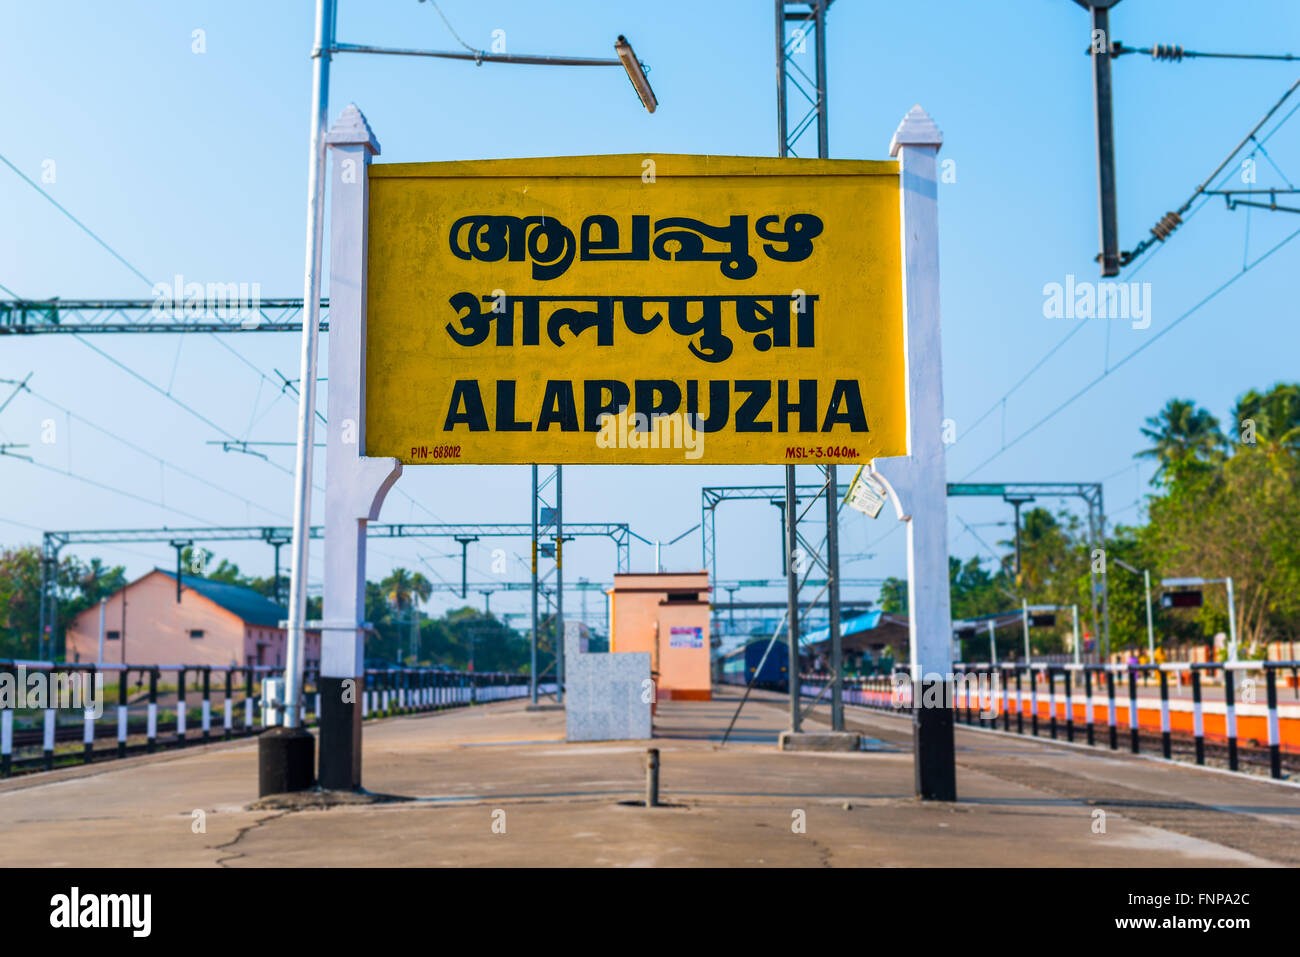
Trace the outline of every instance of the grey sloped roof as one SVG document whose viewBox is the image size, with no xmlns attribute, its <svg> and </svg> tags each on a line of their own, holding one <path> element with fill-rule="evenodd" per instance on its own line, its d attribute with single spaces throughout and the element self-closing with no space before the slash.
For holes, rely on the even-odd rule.
<svg viewBox="0 0 1300 957">
<path fill-rule="evenodd" d="M 207 598 L 238 617 L 248 624 L 265 627 L 278 627 L 280 622 L 288 618 L 287 609 L 248 587 L 213 580 L 183 573 L 181 581 L 184 588 L 189 589 Z M 175 581 L 175 572 L 157 567 L 156 571 Z"/>
</svg>

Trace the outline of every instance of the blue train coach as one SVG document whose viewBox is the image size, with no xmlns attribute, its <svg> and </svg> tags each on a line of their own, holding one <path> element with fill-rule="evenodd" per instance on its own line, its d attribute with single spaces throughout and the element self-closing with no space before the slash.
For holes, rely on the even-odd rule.
<svg viewBox="0 0 1300 957">
<path fill-rule="evenodd" d="M 754 687 L 784 692 L 788 690 L 788 668 L 789 656 L 787 644 L 781 640 L 771 643 L 771 652 L 767 651 L 771 639 L 761 638 L 750 641 L 744 648 L 744 676 L 747 683 L 752 679 Z"/>
</svg>

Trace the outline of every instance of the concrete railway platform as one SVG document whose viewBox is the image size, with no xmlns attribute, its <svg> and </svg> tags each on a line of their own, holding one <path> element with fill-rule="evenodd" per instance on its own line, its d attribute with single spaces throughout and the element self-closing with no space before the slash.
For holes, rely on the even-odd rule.
<svg viewBox="0 0 1300 957">
<path fill-rule="evenodd" d="M 364 775 L 369 794 L 358 803 L 294 808 L 256 805 L 257 751 L 254 741 L 240 741 L 13 778 L 0 784 L 0 864 L 8 866 L 727 866 L 1040 866 L 1243 867 L 1300 865 L 1300 789 L 1293 784 L 957 727 L 958 802 L 924 803 L 914 799 L 910 722 L 903 716 L 846 708 L 848 726 L 864 734 L 869 750 L 847 754 L 779 752 L 774 742 L 786 723 L 786 699 L 766 692 L 754 692 L 726 746 L 720 740 L 740 698 L 737 688 L 718 687 L 711 702 L 661 702 L 652 742 L 566 744 L 560 711 L 527 711 L 521 701 L 381 720 L 365 727 Z M 661 751 L 661 799 L 671 806 L 648 809 L 629 804 L 643 796 L 645 752 L 651 745 Z M 805 722 L 811 730 L 828 727 L 821 706 Z"/>
</svg>

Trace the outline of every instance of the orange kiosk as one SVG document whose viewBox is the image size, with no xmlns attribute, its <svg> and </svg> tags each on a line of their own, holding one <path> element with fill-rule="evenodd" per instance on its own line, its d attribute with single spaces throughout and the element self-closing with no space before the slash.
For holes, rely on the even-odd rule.
<svg viewBox="0 0 1300 957">
<path fill-rule="evenodd" d="M 656 682 L 656 700 L 711 700 L 709 613 L 710 609 L 708 573 L 703 571 L 694 573 L 637 573 L 615 574 L 613 587 L 607 593 L 610 604 L 610 652 L 650 652 L 652 673 Z"/>
</svg>

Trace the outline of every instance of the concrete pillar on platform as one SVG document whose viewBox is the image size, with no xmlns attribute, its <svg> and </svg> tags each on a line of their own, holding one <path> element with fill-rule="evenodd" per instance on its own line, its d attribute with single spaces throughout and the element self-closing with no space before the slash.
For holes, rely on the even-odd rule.
<svg viewBox="0 0 1300 957">
<path fill-rule="evenodd" d="M 328 419 L 326 449 L 324 620 L 311 625 L 322 630 L 319 782 L 323 788 L 346 790 L 361 787 L 362 702 L 364 675 L 366 525 L 377 518 L 386 494 L 403 471 L 397 459 L 365 457 L 365 414 L 364 399 L 368 217 L 368 167 L 380 148 L 362 113 L 350 104 L 326 136 L 330 155 L 331 224 L 328 363 Z"/>
<path fill-rule="evenodd" d="M 949 586 L 945 448 L 942 440 L 943 408 L 939 275 L 937 154 L 942 144 L 942 133 L 918 104 L 904 118 L 890 142 L 890 155 L 899 158 L 903 274 L 905 366 L 908 455 L 876 461 L 871 468 L 887 489 L 899 518 L 907 523 L 909 639 L 913 701 L 916 793 L 925 800 L 956 800 L 952 697 L 952 639 Z"/>
</svg>

